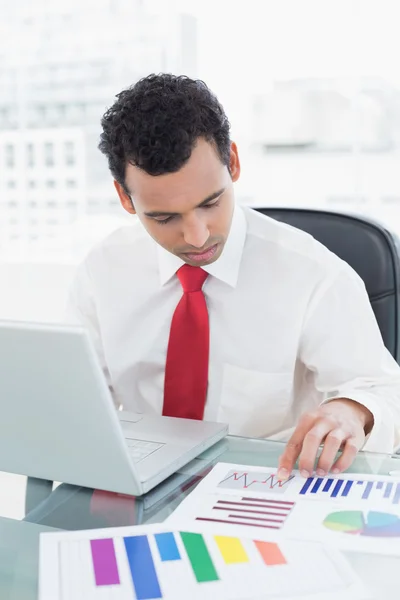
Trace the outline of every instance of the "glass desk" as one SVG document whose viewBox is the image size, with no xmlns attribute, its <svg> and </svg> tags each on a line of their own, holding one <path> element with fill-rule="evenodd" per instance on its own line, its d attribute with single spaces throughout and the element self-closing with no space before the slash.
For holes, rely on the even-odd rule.
<svg viewBox="0 0 400 600">
<path fill-rule="evenodd" d="M 235 437 L 230 436 L 217 444 L 145 496 L 140 498 L 131 497 L 66 485 L 56 485 L 53 493 L 26 516 L 24 521 L 6 518 L 6 511 L 0 511 L 0 600 L 37 600 L 39 534 L 43 531 L 51 531 L 55 528 L 71 530 L 161 522 L 170 514 L 216 462 L 220 461 L 253 465 L 275 467 L 284 447 L 284 443 Z M 378 599 L 398 599 L 400 584 L 400 558 L 346 553 L 351 563 Z M 366 453 L 360 453 L 349 471 L 387 475 L 396 471 L 400 472 L 400 457 Z M 25 486 L 19 484 L 16 488 L 15 497 L 7 490 L 3 490 L 17 504 L 23 502 L 21 495 L 25 495 Z M 38 495 L 45 486 L 44 482 L 36 481 Z M 23 480 L 20 476 L 11 476 Z"/>
</svg>

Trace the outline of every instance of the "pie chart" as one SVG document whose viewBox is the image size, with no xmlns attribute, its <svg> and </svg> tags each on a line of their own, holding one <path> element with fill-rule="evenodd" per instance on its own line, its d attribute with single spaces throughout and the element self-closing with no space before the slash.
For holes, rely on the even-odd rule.
<svg viewBox="0 0 400 600">
<path fill-rule="evenodd" d="M 336 532 L 354 535 L 358 535 L 374 537 L 400 537 L 400 518 L 394 514 L 382 512 L 370 511 L 366 512 L 360 511 L 337 511 L 327 515 L 323 522 L 323 524 L 326 528 Z"/>
</svg>

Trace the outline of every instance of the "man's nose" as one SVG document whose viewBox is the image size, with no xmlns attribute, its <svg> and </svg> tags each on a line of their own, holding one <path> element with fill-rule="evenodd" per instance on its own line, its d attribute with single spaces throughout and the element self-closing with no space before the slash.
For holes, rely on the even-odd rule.
<svg viewBox="0 0 400 600">
<path fill-rule="evenodd" d="M 208 240 L 209 236 L 209 231 L 206 223 L 199 218 L 195 218 L 185 223 L 184 233 L 184 237 L 185 243 L 191 246 L 198 248 L 202 248 Z"/>
</svg>

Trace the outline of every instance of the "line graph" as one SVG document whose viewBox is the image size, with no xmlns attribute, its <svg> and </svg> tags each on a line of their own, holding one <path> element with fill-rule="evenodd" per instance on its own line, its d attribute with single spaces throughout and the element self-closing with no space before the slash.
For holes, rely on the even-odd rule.
<svg viewBox="0 0 400 600">
<path fill-rule="evenodd" d="M 296 475 L 291 475 L 286 481 L 280 481 L 277 477 L 275 473 L 268 473 L 231 470 L 226 475 L 218 484 L 218 488 L 238 490 L 247 490 L 264 493 L 275 493 L 280 494 L 284 493 L 291 483 L 295 476 Z"/>
</svg>

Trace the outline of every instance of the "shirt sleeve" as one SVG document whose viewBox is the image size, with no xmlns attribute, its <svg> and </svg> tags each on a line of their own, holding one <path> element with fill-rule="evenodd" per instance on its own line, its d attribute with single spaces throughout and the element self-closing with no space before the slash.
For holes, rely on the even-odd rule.
<svg viewBox="0 0 400 600">
<path fill-rule="evenodd" d="M 84 261 L 78 268 L 69 290 L 68 298 L 65 310 L 64 320 L 67 324 L 83 326 L 87 330 L 96 353 L 108 386 L 113 396 L 115 405 L 118 409 L 119 404 L 115 399 L 110 374 L 108 369 L 103 347 L 102 337 L 93 290 L 93 285 L 88 266 Z"/>
<path fill-rule="evenodd" d="M 377 452 L 391 453 L 400 445 L 400 368 L 385 346 L 365 288 L 364 281 L 344 262 L 338 273 L 319 286 L 310 303 L 304 324 L 300 348 L 300 359 L 314 373 L 316 388 L 325 395 L 325 402 L 338 398 L 347 398 L 362 404 L 370 410 L 374 418 L 374 425 L 362 449 Z"/>
</svg>

